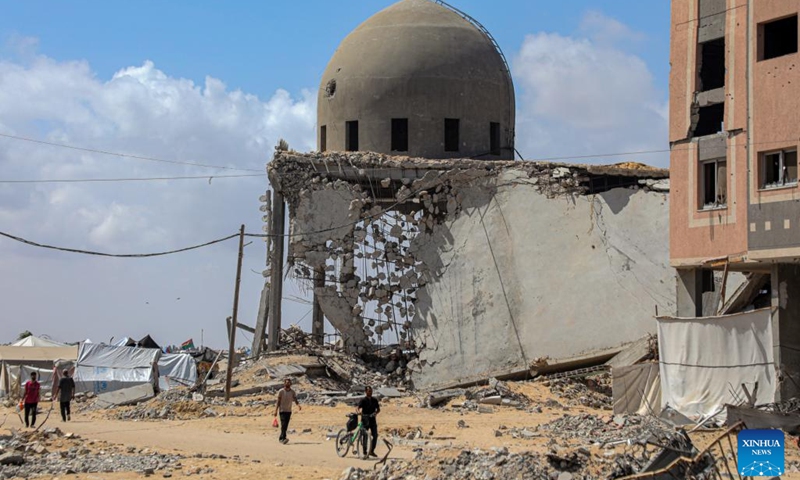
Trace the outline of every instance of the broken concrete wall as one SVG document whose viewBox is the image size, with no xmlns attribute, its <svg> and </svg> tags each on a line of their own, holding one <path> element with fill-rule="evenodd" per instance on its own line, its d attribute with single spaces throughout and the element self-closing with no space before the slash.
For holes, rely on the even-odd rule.
<svg viewBox="0 0 800 480">
<path fill-rule="evenodd" d="M 416 255 L 427 265 L 437 265 L 430 275 L 426 286 L 419 290 L 414 330 L 419 333 L 421 370 L 415 377 L 417 387 L 441 386 L 524 370 L 536 360 L 548 356 L 547 363 L 556 363 L 614 348 L 656 331 L 653 316 L 657 306 L 660 312 L 673 312 L 672 272 L 668 264 L 668 195 L 645 190 L 615 189 L 595 196 L 569 195 L 550 199 L 520 173 L 512 171 L 459 190 L 463 197 L 460 215 L 434 227 L 432 233 L 418 236 Z"/>
<path fill-rule="evenodd" d="M 528 162 L 484 162 L 472 160 L 426 160 L 367 153 L 288 154 L 279 154 L 269 167 L 271 184 L 286 197 L 291 224 L 289 262 L 296 277 L 312 283 L 314 269 L 325 269 L 325 283 L 314 288 L 326 318 L 343 334 L 348 351 L 365 354 L 373 345 L 396 342 L 418 351 L 415 380 L 420 387 L 436 387 L 526 370 L 534 363 L 569 362 L 586 355 L 594 357 L 610 354 L 612 349 L 654 331 L 655 306 L 662 312 L 673 313 L 672 271 L 667 267 L 667 172 L 635 165 L 600 167 Z"/>
</svg>

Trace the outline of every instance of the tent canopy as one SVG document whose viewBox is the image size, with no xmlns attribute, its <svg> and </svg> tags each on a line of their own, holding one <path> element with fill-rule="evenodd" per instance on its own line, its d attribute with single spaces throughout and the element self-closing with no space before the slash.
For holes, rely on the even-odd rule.
<svg viewBox="0 0 800 480">
<path fill-rule="evenodd" d="M 0 346 L 0 361 L 8 363 L 16 363 L 32 361 L 40 361 L 73 360 L 77 359 L 78 348 L 76 346 L 56 347 L 34 347 L 12 346 Z"/>
<path fill-rule="evenodd" d="M 75 376 L 75 380 L 78 391 L 92 391 L 96 393 L 103 393 L 148 383 L 155 384 L 156 366 L 161 350 L 152 349 L 83 343 L 80 348 Z"/>
<path fill-rule="evenodd" d="M 67 347 L 68 345 L 32 335 L 31 335 L 11 344 L 10 346 L 25 347 Z"/>
</svg>

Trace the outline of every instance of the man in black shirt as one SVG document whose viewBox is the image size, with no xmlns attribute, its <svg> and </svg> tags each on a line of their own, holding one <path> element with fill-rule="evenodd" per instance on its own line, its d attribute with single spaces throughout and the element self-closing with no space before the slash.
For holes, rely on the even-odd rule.
<svg viewBox="0 0 800 480">
<path fill-rule="evenodd" d="M 73 399 L 74 401 L 75 389 L 75 385 L 74 381 L 70 376 L 68 370 L 64 370 L 62 378 L 60 379 L 53 396 L 59 395 L 61 417 L 62 415 L 62 421 L 67 421 L 71 420 L 70 404 Z"/>
<path fill-rule="evenodd" d="M 378 433 L 376 417 L 379 412 L 380 414 L 380 405 L 378 400 L 372 396 L 372 388 L 368 385 L 365 390 L 365 396 L 359 403 L 357 407 L 358 413 L 362 414 L 362 422 L 365 428 L 369 428 L 372 437 L 369 455 L 376 458 L 375 450 L 377 443 Z M 366 445 L 364 445 L 364 449 L 366 450 Z"/>
</svg>

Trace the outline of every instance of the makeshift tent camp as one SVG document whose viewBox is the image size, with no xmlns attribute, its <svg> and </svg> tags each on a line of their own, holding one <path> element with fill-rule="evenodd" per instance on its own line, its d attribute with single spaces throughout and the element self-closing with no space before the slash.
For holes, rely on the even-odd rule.
<svg viewBox="0 0 800 480">
<path fill-rule="evenodd" d="M 11 344 L 10 346 L 29 347 L 67 347 L 68 345 L 32 335 L 31 335 Z"/>
<path fill-rule="evenodd" d="M 152 349 L 81 343 L 79 351 L 76 372 L 74 377 L 77 391 L 82 392 L 90 391 L 98 394 L 122 389 L 148 383 L 155 385 L 157 363 L 160 356 L 160 350 Z"/>
<path fill-rule="evenodd" d="M 158 372 L 159 390 L 166 391 L 179 386 L 194 386 L 197 380 L 197 364 L 190 354 L 163 354 L 158 361 Z"/>
<path fill-rule="evenodd" d="M 0 397 L 9 396 L 16 398 L 19 394 L 19 375 L 20 367 L 29 367 L 51 371 L 57 366 L 61 365 L 65 362 L 74 362 L 77 357 L 77 347 L 34 347 L 12 346 L 0 346 Z M 52 385 L 41 382 L 42 386 L 41 391 L 44 396 L 51 391 Z"/>
</svg>

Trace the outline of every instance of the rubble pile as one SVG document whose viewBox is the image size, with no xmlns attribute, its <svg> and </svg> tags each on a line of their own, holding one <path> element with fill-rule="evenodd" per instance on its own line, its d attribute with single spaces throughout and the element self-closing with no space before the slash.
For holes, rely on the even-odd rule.
<svg viewBox="0 0 800 480">
<path fill-rule="evenodd" d="M 348 468 L 343 474 L 340 480 L 387 480 L 397 478 L 435 480 L 454 479 L 458 480 L 515 478 L 532 479 L 575 480 L 597 478 L 584 470 L 589 463 L 590 455 L 574 452 L 566 457 L 550 453 L 545 455 L 532 452 L 510 453 L 506 447 L 486 451 L 478 449 L 472 450 L 463 450 L 455 457 L 438 457 L 427 454 L 419 456 L 411 462 L 391 461 L 377 471 Z"/>
<path fill-rule="evenodd" d="M 6 436 L 0 436 L 0 478 L 30 477 L 50 477 L 86 473 L 136 472 L 146 475 L 151 475 L 158 471 L 166 477 L 171 476 L 173 471 L 182 469 L 183 456 L 179 455 L 161 454 L 144 449 L 138 450 L 132 446 L 126 448 L 107 444 L 103 442 L 86 441 L 73 434 L 65 434 L 55 427 L 42 431 L 16 432 Z"/>
<path fill-rule="evenodd" d="M 176 389 L 168 391 L 161 392 L 155 397 L 147 401 L 131 407 L 119 407 L 112 411 L 111 418 L 127 421 L 136 420 L 164 420 L 187 419 L 216 416 L 205 403 L 194 401 L 187 389 Z"/>
<path fill-rule="evenodd" d="M 602 444 L 647 438 L 653 435 L 669 435 L 675 432 L 655 417 L 636 415 L 616 415 L 600 416 L 592 414 L 565 414 L 560 418 L 533 428 L 534 431 L 551 438 L 588 440 L 594 443 Z"/>
<path fill-rule="evenodd" d="M 600 409 L 609 410 L 613 409 L 612 383 L 611 374 L 607 372 L 600 375 L 586 378 L 565 378 L 548 380 L 543 383 L 548 386 L 551 392 L 562 400 L 569 406 L 582 406 Z"/>
</svg>

